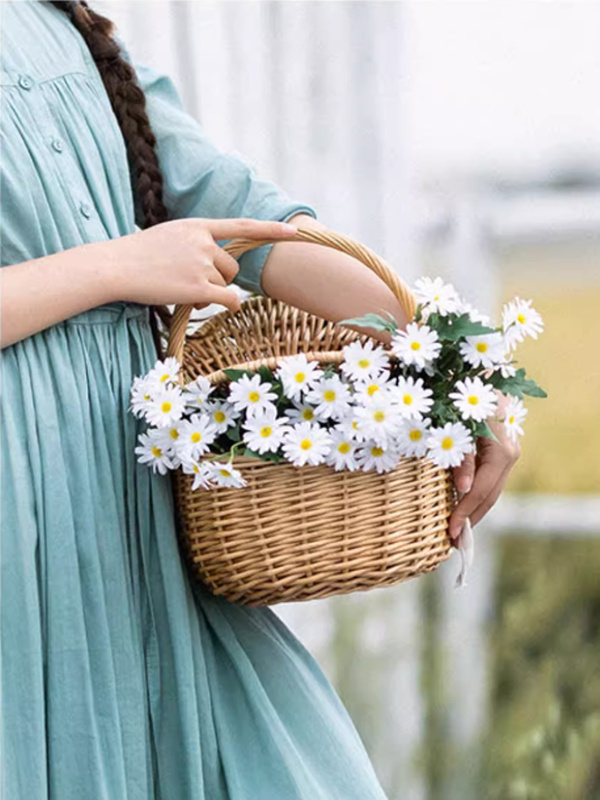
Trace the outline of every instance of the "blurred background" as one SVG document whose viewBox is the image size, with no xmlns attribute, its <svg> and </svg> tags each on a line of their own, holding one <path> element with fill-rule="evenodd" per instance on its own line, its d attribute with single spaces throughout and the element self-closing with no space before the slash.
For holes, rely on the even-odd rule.
<svg viewBox="0 0 600 800">
<path fill-rule="evenodd" d="M 315 208 L 322 222 L 369 245 L 410 282 L 421 274 L 444 275 L 477 306 L 498 318 L 503 303 L 515 296 L 533 300 L 547 327 L 538 341 L 528 340 L 518 352 L 530 375 L 549 392 L 548 400 L 530 400 L 521 457 L 499 502 L 476 529 L 476 559 L 467 588 L 453 589 L 459 561 L 455 556 L 436 573 L 396 587 L 311 603 L 290 604 L 275 608 L 319 660 L 352 715 L 390 800 L 597 800 L 600 796 L 600 108 L 600 3 L 555 1 L 423 2 L 245 0 L 241 2 L 120 0 L 93 4 L 115 20 L 135 59 L 172 75 L 186 107 L 224 151 L 240 153 L 262 175 Z"/>
</svg>

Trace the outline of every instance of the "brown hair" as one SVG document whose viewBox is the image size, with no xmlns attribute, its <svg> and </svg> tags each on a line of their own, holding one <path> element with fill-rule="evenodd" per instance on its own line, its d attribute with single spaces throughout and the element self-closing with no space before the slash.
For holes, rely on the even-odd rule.
<svg viewBox="0 0 600 800">
<path fill-rule="evenodd" d="M 134 175 L 133 181 L 134 197 L 139 204 L 143 215 L 145 228 L 166 221 L 169 215 L 163 200 L 163 179 L 157 153 L 157 143 L 146 109 L 146 101 L 144 93 L 138 82 L 134 68 L 122 55 L 120 47 L 113 37 L 115 27 L 113 22 L 95 11 L 83 0 L 72 2 L 63 2 L 52 0 L 53 5 L 65 12 L 84 39 L 99 71 L 126 144 L 128 156 Z M 153 332 L 158 351 L 162 356 L 162 350 L 157 318 L 151 313 Z M 168 309 L 164 306 L 152 306 L 158 316 L 168 327 Z"/>
</svg>

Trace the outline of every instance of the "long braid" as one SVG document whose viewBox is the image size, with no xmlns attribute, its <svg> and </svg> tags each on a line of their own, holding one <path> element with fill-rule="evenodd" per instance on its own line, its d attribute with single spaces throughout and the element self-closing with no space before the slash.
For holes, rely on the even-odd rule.
<svg viewBox="0 0 600 800">
<path fill-rule="evenodd" d="M 128 157 L 134 170 L 133 187 L 142 211 L 146 228 L 167 220 L 169 216 L 163 200 L 163 178 L 157 154 L 157 143 L 146 109 L 145 95 L 138 82 L 134 68 L 122 55 L 118 44 L 113 38 L 115 23 L 93 10 L 84 0 L 77 2 L 62 2 L 52 0 L 53 5 L 65 12 L 84 39 L 97 66 L 126 144 Z M 158 352 L 162 356 L 162 347 L 157 317 L 168 327 L 169 311 L 166 306 L 152 306 L 155 314 L 151 314 L 153 332 Z"/>
</svg>

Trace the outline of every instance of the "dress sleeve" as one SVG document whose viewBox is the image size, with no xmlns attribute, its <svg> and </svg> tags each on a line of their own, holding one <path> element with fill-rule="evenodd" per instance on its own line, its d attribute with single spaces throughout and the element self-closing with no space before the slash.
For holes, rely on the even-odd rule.
<svg viewBox="0 0 600 800">
<path fill-rule="evenodd" d="M 271 181 L 260 178 L 242 156 L 223 152 L 207 138 L 201 126 L 184 108 L 179 94 L 171 78 L 147 66 L 134 64 L 140 85 L 146 95 L 147 111 L 158 145 L 158 155 L 164 179 L 164 201 L 172 218 L 200 217 L 211 218 L 248 217 L 261 220 L 286 221 L 297 213 L 305 213 L 317 218 L 316 211 L 310 206 L 292 199 L 284 190 Z M 261 274 L 272 245 L 266 245 L 245 253 L 238 259 L 239 271 L 234 282 L 243 288 L 264 295 L 261 283 Z M 143 226 L 139 206 L 136 206 L 136 224 Z M 221 246 L 230 240 L 219 240 Z"/>
</svg>

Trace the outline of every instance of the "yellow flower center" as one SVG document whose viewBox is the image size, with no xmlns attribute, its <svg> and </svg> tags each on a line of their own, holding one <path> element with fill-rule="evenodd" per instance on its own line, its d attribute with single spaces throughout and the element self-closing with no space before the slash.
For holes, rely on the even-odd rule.
<svg viewBox="0 0 600 800">
<path fill-rule="evenodd" d="M 161 405 L 161 409 L 163 413 L 167 413 L 172 409 L 172 405 L 170 401 L 166 401 Z"/>
<path fill-rule="evenodd" d="M 228 470 L 224 469 L 220 469 L 219 472 L 223 477 L 230 477 L 230 473 Z"/>
<path fill-rule="evenodd" d="M 151 395 L 149 394 L 147 394 L 143 396 L 144 401 L 145 400 L 149 400 L 151 399 Z"/>
<path fill-rule="evenodd" d="M 252 403 L 259 401 L 260 397 L 259 393 L 255 391 L 249 393 L 248 398 Z"/>
<path fill-rule="evenodd" d="M 222 423 L 226 421 L 226 415 L 223 411 L 219 410 L 217 410 L 214 414 L 214 418 L 217 423 Z"/>
<path fill-rule="evenodd" d="M 411 395 L 410 394 L 406 394 L 403 396 L 403 400 L 404 404 L 409 405 L 411 405 L 413 401 L 413 399 Z"/>
<path fill-rule="evenodd" d="M 358 362 L 358 366 L 361 368 L 365 369 L 369 367 L 371 362 L 367 359 L 362 358 Z"/>
<path fill-rule="evenodd" d="M 170 430 L 170 435 L 172 439 L 176 439 L 179 437 L 179 433 L 177 429 L 175 428 L 174 428 Z"/>
<path fill-rule="evenodd" d="M 410 439 L 415 442 L 420 440 L 422 437 L 422 432 L 418 429 L 414 429 L 410 431 L 409 436 Z"/>
<path fill-rule="evenodd" d="M 375 457 L 380 457 L 382 456 L 384 452 L 383 448 L 376 446 L 375 446 L 371 448 L 371 455 Z"/>
<path fill-rule="evenodd" d="M 379 386 L 375 384 L 371 384 L 367 389 L 367 394 L 372 397 L 374 393 L 379 390 Z"/>
<path fill-rule="evenodd" d="M 333 402 L 336 398 L 336 394 L 334 390 L 326 390 L 323 395 L 324 399 L 328 402 Z"/>
<path fill-rule="evenodd" d="M 152 453 L 156 458 L 160 458 L 162 455 L 162 449 L 155 445 L 155 446 L 152 447 Z"/>
<path fill-rule="evenodd" d="M 163 374 L 160 378 L 160 382 L 166 382 L 170 376 L 169 377 L 169 373 L 165 373 L 167 374 Z"/>
<path fill-rule="evenodd" d="M 199 467 L 195 464 L 194 464 L 192 468 L 194 473 L 199 473 L 200 471 Z"/>
<path fill-rule="evenodd" d="M 454 443 L 452 438 L 450 437 L 445 437 L 442 441 L 441 445 L 442 449 L 447 450 L 451 449 L 453 447 Z"/>
<path fill-rule="evenodd" d="M 313 444 L 311 440 L 307 439 L 303 439 L 300 444 L 300 448 L 304 450 L 307 450 L 311 448 Z"/>
<path fill-rule="evenodd" d="M 476 350 L 481 353 L 486 353 L 489 348 L 488 344 L 484 342 L 478 342 L 476 346 Z"/>
<path fill-rule="evenodd" d="M 526 318 L 524 314 L 523 313 L 519 313 L 517 316 L 517 319 L 519 323 L 523 324 L 526 322 Z"/>
<path fill-rule="evenodd" d="M 354 430 L 358 430 L 358 423 L 357 421 L 353 421 L 351 424 L 351 425 Z"/>
<path fill-rule="evenodd" d="M 197 443 L 202 440 L 202 436 L 199 432 L 195 432 L 191 434 L 191 440 L 195 443 Z"/>
<path fill-rule="evenodd" d="M 512 414 L 509 418 L 509 422 L 510 424 L 514 424 L 515 420 L 515 416 L 513 415 Z"/>
<path fill-rule="evenodd" d="M 479 401 L 479 398 L 475 395 L 471 395 L 466 399 L 468 399 L 468 403 L 472 405 L 477 405 Z"/>
<path fill-rule="evenodd" d="M 314 419 L 314 413 L 312 409 L 311 408 L 307 408 L 303 410 L 302 414 L 302 418 L 307 421 L 310 421 Z"/>
<path fill-rule="evenodd" d="M 421 343 L 417 341 L 413 341 L 410 346 L 410 347 L 413 351 L 417 351 L 421 349 Z"/>
<path fill-rule="evenodd" d="M 437 295 L 434 297 L 434 301 L 439 301 L 440 297 L 441 296 Z"/>
<path fill-rule="evenodd" d="M 381 410 L 378 410 L 374 412 L 373 417 L 374 421 L 379 423 L 384 421 L 386 417 L 385 412 Z"/>
<path fill-rule="evenodd" d="M 297 383 L 302 383 L 305 379 L 305 373 L 301 372 L 297 372 L 295 376 L 295 379 Z"/>
<path fill-rule="evenodd" d="M 343 454 L 344 454 L 348 453 L 351 449 L 351 448 L 350 444 L 346 442 L 341 442 L 338 447 L 338 451 Z"/>
<path fill-rule="evenodd" d="M 272 433 L 272 429 L 270 426 L 266 426 L 262 428 L 261 427 L 260 432 L 261 436 L 265 438 L 269 437 Z"/>
</svg>

